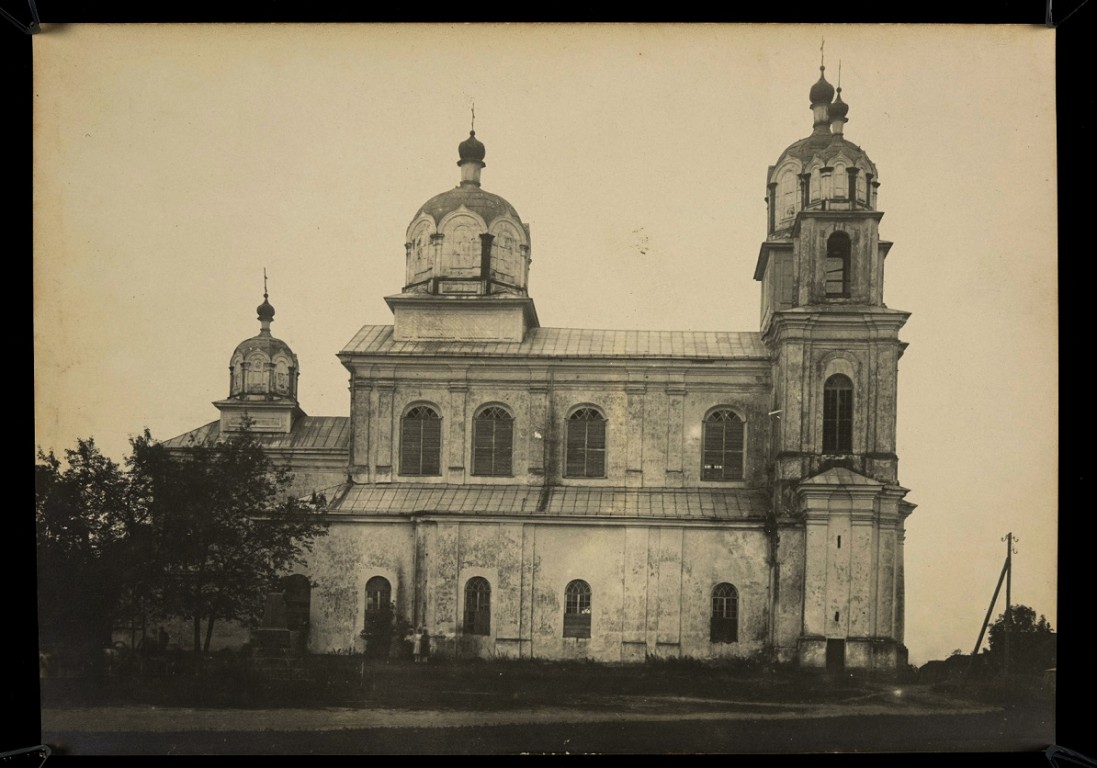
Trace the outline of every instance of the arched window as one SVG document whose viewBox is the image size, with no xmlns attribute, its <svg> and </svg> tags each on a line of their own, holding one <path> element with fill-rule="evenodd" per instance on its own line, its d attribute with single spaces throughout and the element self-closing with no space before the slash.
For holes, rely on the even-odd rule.
<svg viewBox="0 0 1097 768">
<path fill-rule="evenodd" d="M 836 232 L 829 237 L 827 243 L 825 292 L 827 297 L 849 297 L 850 293 L 849 288 L 851 244 L 848 234 L 842 232 Z"/>
<path fill-rule="evenodd" d="M 712 595 L 712 606 L 710 636 L 711 642 L 728 643 L 738 642 L 738 593 L 735 587 L 728 583 L 720 583 L 713 588 Z"/>
<path fill-rule="evenodd" d="M 367 614 L 372 613 L 376 613 L 389 608 L 391 604 L 391 587 L 390 583 L 386 578 L 379 576 L 374 576 L 369 579 L 366 584 L 366 601 L 365 606 Z"/>
<path fill-rule="evenodd" d="M 481 577 L 473 577 L 466 583 L 465 594 L 464 632 L 468 634 L 483 635 L 490 635 L 490 600 L 491 588 L 487 580 Z"/>
<path fill-rule="evenodd" d="M 823 422 L 823 452 L 828 453 L 852 453 L 853 409 L 853 384 L 847 376 L 840 374 L 829 376 L 824 385 Z"/>
<path fill-rule="evenodd" d="M 565 590 L 565 607 L 563 637 L 591 638 L 591 588 L 587 582 L 580 580 L 574 580 L 569 583 Z"/>
<path fill-rule="evenodd" d="M 427 406 L 417 406 L 410 409 L 403 418 L 401 424 L 400 475 L 432 476 L 440 475 L 441 458 L 441 419 L 437 412 Z"/>
<path fill-rule="evenodd" d="M 262 355 L 257 355 L 250 358 L 248 362 L 246 376 L 246 384 L 247 392 L 251 392 L 266 393 L 269 385 L 269 373 L 267 369 L 269 363 Z"/>
<path fill-rule="evenodd" d="M 289 372 L 290 370 L 288 361 L 283 358 L 278 358 L 274 364 L 275 384 L 276 391 L 283 393 L 289 393 Z"/>
<path fill-rule="evenodd" d="M 306 631 L 309 621 L 311 589 L 309 579 L 301 574 L 294 574 L 285 577 L 281 583 L 286 609 L 286 627 L 292 631 Z"/>
<path fill-rule="evenodd" d="M 736 413 L 727 409 L 721 409 L 713 412 L 706 417 L 703 423 L 702 480 L 743 480 L 744 436 L 744 423 Z"/>
<path fill-rule="evenodd" d="M 473 441 L 472 474 L 482 476 L 512 476 L 513 430 L 513 418 L 504 408 L 493 406 L 484 409 L 474 418 L 473 429 Z"/>
<path fill-rule="evenodd" d="M 587 407 L 576 410 L 568 419 L 567 424 L 565 477 L 605 477 L 606 421 L 603 415 L 594 408 Z"/>
<path fill-rule="evenodd" d="M 795 171 L 789 167 L 781 176 L 778 183 L 778 201 L 777 220 L 783 222 L 795 216 L 799 183 L 799 179 Z"/>
</svg>

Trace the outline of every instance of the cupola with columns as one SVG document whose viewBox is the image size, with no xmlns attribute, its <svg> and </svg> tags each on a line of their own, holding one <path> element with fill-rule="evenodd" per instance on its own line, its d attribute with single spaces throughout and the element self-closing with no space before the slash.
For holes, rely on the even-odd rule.
<svg viewBox="0 0 1097 768">
<path fill-rule="evenodd" d="M 878 224 L 883 215 L 877 208 L 878 171 L 864 150 L 844 137 L 850 107 L 842 98 L 841 84 L 835 89 L 825 78 L 825 66 L 820 66 L 820 78 L 808 91 L 813 120 L 812 134 L 787 147 L 767 173 L 767 237 L 760 250 L 754 279 L 763 282 L 762 325 L 764 332 L 777 312 L 798 307 L 845 304 L 883 307 L 883 266 L 891 243 L 878 238 Z"/>
<path fill-rule="evenodd" d="M 813 116 L 813 130 L 809 136 L 790 145 L 769 170 L 767 182 L 768 237 L 790 237 L 798 212 L 806 210 L 874 210 L 876 205 L 876 191 L 879 185 L 877 170 L 863 149 L 844 138 L 844 132 L 849 106 L 842 100 L 840 84 L 836 91 L 825 78 L 825 66 L 820 66 L 820 78 L 809 90 L 810 105 Z"/>
<path fill-rule="evenodd" d="M 481 174 L 487 149 L 471 129 L 468 137 L 458 145 L 460 180 L 456 187 L 431 198 L 415 213 L 407 229 L 405 284 L 400 294 L 385 298 L 394 314 L 394 335 L 397 340 L 435 340 L 520 341 L 529 327 L 538 327 L 536 311 L 527 290 L 530 261 L 530 231 L 513 206 L 503 198 L 481 188 Z"/>
<path fill-rule="evenodd" d="M 236 347 L 230 359 L 229 374 L 230 391 L 228 398 L 213 403 L 221 412 L 221 432 L 239 430 L 248 421 L 253 431 L 289 433 L 296 418 L 303 415 L 297 400 L 299 369 L 298 359 L 287 343 L 273 336 L 270 329 L 275 313 L 266 289 L 265 273 L 263 301 L 256 309 L 260 330 L 257 335 L 243 341 Z"/>
</svg>

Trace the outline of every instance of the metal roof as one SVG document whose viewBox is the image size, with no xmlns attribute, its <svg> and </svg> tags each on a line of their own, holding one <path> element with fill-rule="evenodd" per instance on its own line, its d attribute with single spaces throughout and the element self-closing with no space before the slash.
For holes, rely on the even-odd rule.
<svg viewBox="0 0 1097 768">
<path fill-rule="evenodd" d="M 339 354 L 368 354 L 373 355 L 584 358 L 627 357 L 639 358 L 712 359 L 769 358 L 770 354 L 757 332 L 721 332 L 602 330 L 555 328 L 530 328 L 522 342 L 496 341 L 396 341 L 393 337 L 393 325 L 365 325 Z"/>
<path fill-rule="evenodd" d="M 696 520 L 735 520 L 764 514 L 768 507 L 764 491 L 743 489 L 660 489 L 604 487 L 552 486 L 543 510 L 538 509 L 543 487 L 526 485 L 473 485 L 394 483 L 382 485 L 350 485 L 331 507 L 334 514 L 405 515 L 424 513 L 469 516 L 494 515 L 520 517 L 593 518 L 646 518 Z"/>
<path fill-rule="evenodd" d="M 448 214 L 463 206 L 479 215 L 489 227 L 498 216 L 509 215 L 517 222 L 521 221 L 520 216 L 511 204 L 500 196 L 482 189 L 477 185 L 466 184 L 451 189 L 434 196 L 420 208 L 413 220 L 423 213 L 430 215 L 437 224 Z"/>
<path fill-rule="evenodd" d="M 256 436 L 266 448 L 277 450 L 314 449 L 347 450 L 349 445 L 350 429 L 350 421 L 348 417 L 328 416 L 319 417 L 303 416 L 295 419 L 292 431 L 288 434 L 255 432 Z M 211 447 L 220 440 L 220 419 L 203 426 L 167 440 L 161 444 L 168 448 L 188 448 L 200 446 Z"/>
</svg>

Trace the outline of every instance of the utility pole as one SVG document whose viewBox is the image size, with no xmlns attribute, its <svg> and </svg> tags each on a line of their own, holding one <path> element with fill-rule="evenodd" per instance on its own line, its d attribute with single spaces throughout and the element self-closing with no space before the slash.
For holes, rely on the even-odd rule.
<svg viewBox="0 0 1097 768">
<path fill-rule="evenodd" d="M 1003 672 L 1008 674 L 1009 664 L 1009 643 L 1012 630 L 1011 595 L 1011 578 L 1013 545 L 1017 541 L 1010 531 L 1002 540 L 1007 542 L 1007 555 L 977 640 L 968 666 L 969 672 L 979 652 L 1004 580 L 1006 587 L 1006 596 L 1004 650 Z"/>
<path fill-rule="evenodd" d="M 1010 640 L 1013 632 L 1011 590 L 1012 560 L 1014 537 L 1010 531 L 1004 539 L 1007 544 L 1007 549 L 1005 570 L 1006 578 L 1006 600 L 1004 649 L 1003 668 L 1004 674 L 1008 675 L 1010 667 Z"/>
</svg>

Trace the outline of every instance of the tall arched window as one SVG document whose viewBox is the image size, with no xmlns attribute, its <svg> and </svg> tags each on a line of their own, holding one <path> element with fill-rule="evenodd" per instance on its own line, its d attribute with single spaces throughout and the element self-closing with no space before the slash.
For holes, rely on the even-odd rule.
<svg viewBox="0 0 1097 768">
<path fill-rule="evenodd" d="M 827 297 L 849 297 L 850 293 L 849 287 L 850 273 L 851 243 L 849 236 L 843 232 L 836 232 L 829 237 L 827 243 L 825 292 Z"/>
<path fill-rule="evenodd" d="M 437 412 L 424 404 L 412 408 L 406 413 L 401 422 L 400 475 L 432 476 L 440 475 L 441 457 L 441 419 Z"/>
<path fill-rule="evenodd" d="M 713 412 L 706 417 L 703 423 L 702 472 L 702 480 L 741 480 L 743 476 L 744 438 L 744 423 L 737 414 L 728 409 L 721 409 Z"/>
<path fill-rule="evenodd" d="M 580 580 L 574 580 L 569 583 L 565 590 L 565 607 L 563 637 L 591 638 L 591 588 L 587 582 Z"/>
<path fill-rule="evenodd" d="M 738 642 L 738 593 L 735 587 L 728 583 L 720 583 L 713 588 L 712 595 L 712 606 L 710 636 L 711 642 L 728 643 Z"/>
<path fill-rule="evenodd" d="M 473 577 L 466 583 L 465 596 L 464 632 L 468 634 L 483 635 L 490 635 L 490 600 L 491 588 L 487 580 L 481 577 Z"/>
<path fill-rule="evenodd" d="M 824 385 L 823 422 L 823 452 L 828 453 L 852 453 L 853 409 L 853 385 L 849 378 L 842 374 L 836 374 L 829 377 Z"/>
<path fill-rule="evenodd" d="M 473 424 L 473 441 L 472 474 L 480 476 L 512 476 L 513 430 L 513 418 L 505 409 L 495 406 L 484 408 L 475 418 Z"/>
<path fill-rule="evenodd" d="M 585 407 L 576 410 L 567 420 L 565 477 L 589 477 L 596 478 L 605 477 L 606 429 L 606 419 L 596 408 Z"/>
<path fill-rule="evenodd" d="M 366 584 L 366 601 L 365 605 L 367 614 L 379 612 L 390 607 L 391 603 L 391 587 L 390 583 L 386 578 L 379 576 L 374 576 L 369 579 Z"/>
</svg>

